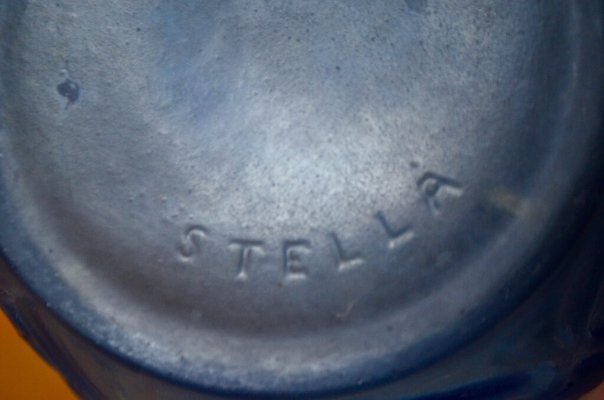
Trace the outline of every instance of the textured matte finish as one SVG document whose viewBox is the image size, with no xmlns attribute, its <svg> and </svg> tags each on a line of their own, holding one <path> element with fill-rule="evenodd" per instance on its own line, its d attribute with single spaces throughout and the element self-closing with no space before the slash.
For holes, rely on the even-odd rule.
<svg viewBox="0 0 604 400">
<path fill-rule="evenodd" d="M 128 397 L 222 395 L 304 396 L 327 394 L 340 398 L 398 398 L 402 396 L 513 395 L 560 393 L 580 362 L 602 363 L 602 304 L 598 223 L 588 226 L 600 195 L 604 70 L 602 1 L 552 1 L 214 1 L 138 0 L 132 1 L 0 1 L 2 51 L 0 99 L 0 244 L 7 267 L 3 270 L 4 306 L 34 343 L 87 397 Z M 551 328 L 556 342 L 538 341 Z M 522 341 L 534 344 L 527 354 Z"/>
</svg>

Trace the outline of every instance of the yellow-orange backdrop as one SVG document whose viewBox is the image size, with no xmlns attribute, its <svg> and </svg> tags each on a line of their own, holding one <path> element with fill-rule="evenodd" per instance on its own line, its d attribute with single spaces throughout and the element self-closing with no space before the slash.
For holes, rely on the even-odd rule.
<svg viewBox="0 0 604 400">
<path fill-rule="evenodd" d="M 0 399 L 23 400 L 76 400 L 75 396 L 56 372 L 41 360 L 38 356 L 17 333 L 4 314 L 0 311 Z M 590 394 L 585 396 L 582 400 L 604 400 L 604 384 Z"/>
<path fill-rule="evenodd" d="M 30 348 L 14 329 L 4 314 L 0 311 L 0 399 L 19 400 L 75 400 L 76 398 L 58 374 L 40 359 L 36 353 Z"/>
</svg>

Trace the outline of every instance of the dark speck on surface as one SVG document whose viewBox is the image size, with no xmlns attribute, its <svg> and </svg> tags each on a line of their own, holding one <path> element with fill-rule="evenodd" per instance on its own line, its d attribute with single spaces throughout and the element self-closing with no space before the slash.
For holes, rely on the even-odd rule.
<svg viewBox="0 0 604 400">
<path fill-rule="evenodd" d="M 406 3 L 409 10 L 418 13 L 424 13 L 426 9 L 427 5 L 427 0 L 405 0 Z"/>
<path fill-rule="evenodd" d="M 70 105 L 71 104 L 78 100 L 79 96 L 79 85 L 75 82 L 68 78 L 61 83 L 57 86 L 57 90 L 60 95 L 68 99 Z"/>
</svg>

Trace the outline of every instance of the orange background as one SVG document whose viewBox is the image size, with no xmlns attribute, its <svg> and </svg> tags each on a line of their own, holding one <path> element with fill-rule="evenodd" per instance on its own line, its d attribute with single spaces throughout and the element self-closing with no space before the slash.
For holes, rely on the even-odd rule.
<svg viewBox="0 0 604 400">
<path fill-rule="evenodd" d="M 0 399 L 15 400 L 75 400 L 76 398 L 58 374 L 43 361 L 38 356 L 18 334 L 12 326 L 4 314 L 0 310 Z"/>
<path fill-rule="evenodd" d="M 59 375 L 43 361 L 38 356 L 17 333 L 4 314 L 0 311 L 0 399 L 23 400 L 73 400 L 77 399 Z M 601 387 L 583 398 L 583 400 L 604 400 L 604 383 Z"/>
</svg>

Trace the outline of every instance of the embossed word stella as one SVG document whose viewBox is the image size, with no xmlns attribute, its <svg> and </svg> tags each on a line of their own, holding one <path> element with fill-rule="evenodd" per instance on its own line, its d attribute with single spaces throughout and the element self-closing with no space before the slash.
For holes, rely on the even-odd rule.
<svg viewBox="0 0 604 400">
<path fill-rule="evenodd" d="M 433 217 L 437 218 L 441 215 L 443 193 L 453 197 L 461 197 L 463 193 L 462 185 L 453 179 L 433 172 L 426 172 L 417 182 L 417 187 Z M 304 257 L 312 251 L 311 241 L 306 239 L 284 240 L 281 244 L 283 277 L 286 282 L 295 281 L 305 281 L 308 277 L 308 267 L 304 262 Z M 228 246 L 230 250 L 238 253 L 238 263 L 234 279 L 244 281 L 248 279 L 253 270 L 252 265 L 255 258 L 266 253 L 266 244 L 263 240 L 234 238 L 228 241 Z M 181 262 L 191 263 L 201 258 L 205 243 L 211 239 L 210 231 L 203 225 L 192 225 L 187 228 L 183 235 L 182 241 L 178 247 L 178 256 Z M 385 235 L 388 250 L 393 251 L 411 242 L 416 236 L 412 226 L 408 224 L 397 228 L 387 219 L 383 212 L 379 211 L 374 216 L 375 221 L 380 225 Z M 332 232 L 327 235 L 333 246 L 337 255 L 337 272 L 342 273 L 364 265 L 366 261 L 361 252 L 356 252 L 345 249 L 337 233 Z"/>
</svg>

